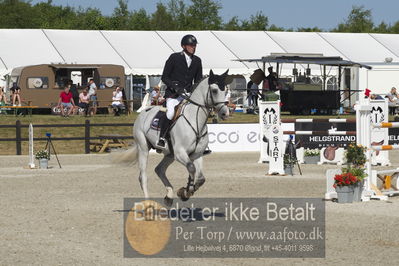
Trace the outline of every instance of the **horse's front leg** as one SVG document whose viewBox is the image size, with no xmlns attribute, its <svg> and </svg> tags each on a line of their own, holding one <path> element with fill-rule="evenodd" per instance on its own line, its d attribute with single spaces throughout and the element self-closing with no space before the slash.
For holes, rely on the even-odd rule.
<svg viewBox="0 0 399 266">
<path fill-rule="evenodd" d="M 189 157 L 186 151 L 182 149 L 178 149 L 180 150 L 175 150 L 175 159 L 179 162 L 185 166 L 189 173 L 189 176 L 187 185 L 185 188 L 183 187 L 179 189 L 177 195 L 184 201 L 188 200 L 192 195 L 194 192 L 194 184 L 196 173 L 196 167 L 194 163 Z"/>
<path fill-rule="evenodd" d="M 205 182 L 205 178 L 202 171 L 203 163 L 203 158 L 201 157 L 195 160 L 194 159 L 194 163 L 196 170 L 195 177 L 194 192 L 198 190 Z"/>
</svg>

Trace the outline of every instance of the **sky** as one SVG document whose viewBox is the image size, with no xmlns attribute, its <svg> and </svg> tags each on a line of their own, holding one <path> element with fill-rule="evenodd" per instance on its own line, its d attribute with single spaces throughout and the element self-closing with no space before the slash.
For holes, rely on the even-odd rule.
<svg viewBox="0 0 399 266">
<path fill-rule="evenodd" d="M 237 16 L 241 19 L 248 19 L 253 15 L 260 11 L 269 18 L 269 25 L 273 24 L 286 29 L 291 28 L 296 29 L 300 27 L 318 27 L 324 30 L 331 30 L 346 19 L 353 6 L 363 6 L 367 9 L 371 10 L 374 23 L 378 24 L 383 21 L 388 24 L 393 24 L 399 20 L 399 0 L 312 0 L 218 0 L 222 7 L 220 14 L 225 23 L 232 17 Z M 94 7 L 100 9 L 103 15 L 111 15 L 114 9 L 117 5 L 117 0 L 53 0 L 53 5 L 59 5 L 88 8 L 86 7 Z M 143 8 L 150 13 L 155 12 L 157 2 L 168 3 L 168 0 L 129 0 L 128 3 L 129 10 L 136 10 Z M 41 2 L 45 2 L 48 0 L 32 0 L 32 5 Z M 192 1 L 187 0 L 183 0 L 188 4 Z"/>
</svg>

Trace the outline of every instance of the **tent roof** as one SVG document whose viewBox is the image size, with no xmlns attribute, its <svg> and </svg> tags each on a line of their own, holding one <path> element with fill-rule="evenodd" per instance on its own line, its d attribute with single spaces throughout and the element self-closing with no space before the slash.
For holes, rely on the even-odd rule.
<svg viewBox="0 0 399 266">
<path fill-rule="evenodd" d="M 366 63 L 373 62 L 384 62 L 385 58 L 392 57 L 394 61 L 398 61 L 399 58 L 390 51 L 375 39 L 369 34 L 365 33 L 320 33 L 323 38 L 335 48 L 341 52 L 346 58 L 353 61 Z"/>
<path fill-rule="evenodd" d="M 63 60 L 52 44 L 48 40 L 42 30 L 38 29 L 0 29 L 0 56 L 6 69 L 8 69 L 19 66 L 31 65 L 54 62 L 62 62 Z"/>
</svg>

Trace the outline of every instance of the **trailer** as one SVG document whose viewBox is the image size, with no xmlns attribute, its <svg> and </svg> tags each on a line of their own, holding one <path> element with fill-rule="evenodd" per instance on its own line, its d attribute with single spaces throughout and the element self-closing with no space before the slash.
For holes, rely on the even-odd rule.
<svg viewBox="0 0 399 266">
<path fill-rule="evenodd" d="M 99 102 L 99 107 L 107 107 L 112 97 L 112 93 L 116 86 L 125 87 L 125 74 L 124 67 L 120 65 L 104 64 L 42 64 L 38 65 L 33 65 L 14 68 L 8 76 L 7 81 L 8 89 L 15 83 L 21 88 L 21 95 L 24 101 L 30 101 L 32 105 L 39 106 L 40 109 L 51 109 L 53 105 L 58 102 L 60 94 L 68 83 L 72 81 L 72 86 L 75 86 L 79 92 L 88 86 L 89 79 L 93 79 L 97 86 L 97 94 Z"/>
</svg>

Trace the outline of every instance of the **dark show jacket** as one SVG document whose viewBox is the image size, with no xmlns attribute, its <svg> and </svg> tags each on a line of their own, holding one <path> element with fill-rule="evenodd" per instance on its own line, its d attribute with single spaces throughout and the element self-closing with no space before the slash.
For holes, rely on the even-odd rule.
<svg viewBox="0 0 399 266">
<path fill-rule="evenodd" d="M 180 95 L 178 94 L 183 92 L 185 88 L 187 92 L 191 92 L 192 84 L 199 82 L 202 78 L 202 64 L 201 60 L 198 56 L 192 55 L 192 61 L 190 67 L 187 66 L 186 58 L 185 57 L 184 52 L 172 53 L 166 62 L 162 76 L 162 80 L 167 86 L 164 97 L 167 98 L 176 98 Z"/>
</svg>

